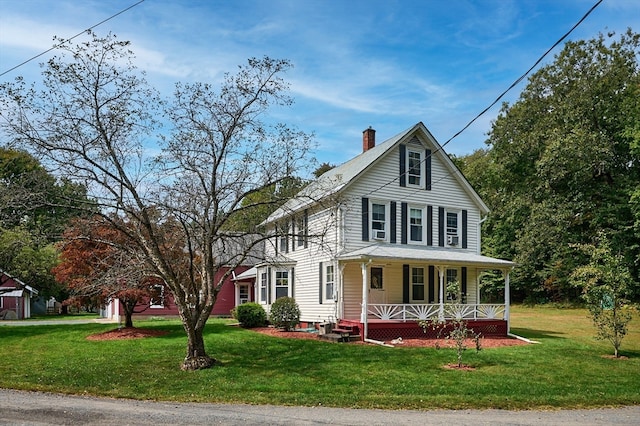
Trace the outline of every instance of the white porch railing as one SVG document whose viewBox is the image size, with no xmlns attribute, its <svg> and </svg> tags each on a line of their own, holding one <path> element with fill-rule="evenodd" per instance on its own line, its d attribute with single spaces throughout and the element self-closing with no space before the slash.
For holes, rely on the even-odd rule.
<svg viewBox="0 0 640 426">
<path fill-rule="evenodd" d="M 505 319 L 505 305 L 497 304 L 387 304 L 368 304 L 367 309 L 369 319 L 405 321 L 412 321 L 436 319 L 463 319 L 467 320 L 490 319 L 497 319 L 501 320 Z"/>
</svg>

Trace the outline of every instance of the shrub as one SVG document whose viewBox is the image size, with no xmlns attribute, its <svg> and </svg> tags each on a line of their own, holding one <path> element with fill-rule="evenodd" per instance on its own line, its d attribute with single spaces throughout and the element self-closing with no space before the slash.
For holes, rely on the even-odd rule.
<svg viewBox="0 0 640 426">
<path fill-rule="evenodd" d="M 270 322 L 275 326 L 279 328 L 283 328 L 288 331 L 294 328 L 299 323 L 300 311 L 295 299 L 288 297 L 280 297 L 272 304 L 270 312 Z"/>
<path fill-rule="evenodd" d="M 263 307 L 257 303 L 251 302 L 237 306 L 236 311 L 237 319 L 243 327 L 248 328 L 261 327 L 265 325 L 267 318 L 266 313 Z"/>
</svg>

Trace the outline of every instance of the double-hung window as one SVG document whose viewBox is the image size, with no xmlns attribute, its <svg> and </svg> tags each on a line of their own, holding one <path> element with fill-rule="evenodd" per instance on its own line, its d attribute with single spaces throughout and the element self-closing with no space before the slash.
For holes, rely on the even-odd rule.
<svg viewBox="0 0 640 426">
<path fill-rule="evenodd" d="M 150 287 L 150 308 L 163 308 L 165 304 L 164 297 L 164 286 L 159 284 L 158 285 L 154 285 Z"/>
<path fill-rule="evenodd" d="M 446 228 L 447 244 L 451 246 L 457 246 L 459 242 L 458 229 L 459 229 L 458 222 L 458 212 L 446 212 Z"/>
<path fill-rule="evenodd" d="M 276 271 L 275 280 L 275 295 L 276 299 L 283 297 L 287 297 L 289 294 L 289 272 L 285 270 Z"/>
<path fill-rule="evenodd" d="M 419 302 L 425 302 L 425 276 L 423 267 L 412 267 L 411 272 L 412 300 L 412 301 Z"/>
<path fill-rule="evenodd" d="M 238 286 L 239 302 L 241 304 L 248 303 L 249 301 L 249 286 L 243 284 Z"/>
<path fill-rule="evenodd" d="M 460 293 L 461 291 L 460 284 L 458 280 L 458 269 L 446 269 L 446 287 L 445 292 L 447 301 L 456 302 L 460 302 Z"/>
<path fill-rule="evenodd" d="M 412 185 L 421 186 L 422 168 L 422 157 L 421 153 L 417 151 L 408 150 L 408 183 Z"/>
<path fill-rule="evenodd" d="M 417 208 L 409 208 L 409 222 L 410 220 L 409 229 L 409 240 L 412 242 L 423 242 L 423 209 Z"/>
<path fill-rule="evenodd" d="M 374 240 L 386 240 L 386 205 L 384 204 L 372 203 L 371 208 L 371 222 L 372 236 Z"/>
<path fill-rule="evenodd" d="M 268 276 L 267 272 L 262 272 L 260 276 L 260 302 L 264 302 L 265 303 L 267 302 L 268 282 Z"/>
<path fill-rule="evenodd" d="M 280 225 L 279 242 L 279 251 L 282 253 L 288 253 L 289 251 L 289 227 L 288 223 L 287 223 Z"/>
<path fill-rule="evenodd" d="M 304 246 L 305 240 L 305 220 L 303 216 L 299 216 L 296 220 L 296 224 L 297 246 L 300 247 Z"/>
<path fill-rule="evenodd" d="M 326 265 L 325 286 L 325 300 L 333 300 L 334 296 L 335 275 L 334 270 L 334 265 Z"/>
</svg>

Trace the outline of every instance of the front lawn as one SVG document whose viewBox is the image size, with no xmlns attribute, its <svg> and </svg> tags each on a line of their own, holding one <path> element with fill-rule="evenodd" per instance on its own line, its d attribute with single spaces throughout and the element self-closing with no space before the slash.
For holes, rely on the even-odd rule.
<svg viewBox="0 0 640 426">
<path fill-rule="evenodd" d="M 113 325 L 90 324 L 18 327 L 0 327 L 0 342 L 3 355 L 0 360 L 0 387 L 128 398 L 183 401 L 381 408 L 435 409 L 492 408 L 517 409 L 595 407 L 640 404 L 640 320 L 636 315 L 620 352 L 628 358 L 624 360 L 602 357 L 613 352 L 606 344 L 593 339 L 594 332 L 585 310 L 515 307 L 512 311 L 512 332 L 542 342 L 537 345 L 506 347 L 465 352 L 464 362 L 476 367 L 475 371 L 445 370 L 442 365 L 456 361 L 454 349 L 408 348 L 389 348 L 371 345 L 335 344 L 311 340 L 274 338 L 228 325 L 225 320 L 211 320 L 207 327 L 206 338 L 208 353 L 223 363 L 211 369 L 193 372 L 180 371 L 179 366 L 186 347 L 186 338 L 179 321 L 139 321 L 136 326 L 170 331 L 163 337 L 121 341 L 88 341 L 86 336 L 111 329 Z"/>
</svg>

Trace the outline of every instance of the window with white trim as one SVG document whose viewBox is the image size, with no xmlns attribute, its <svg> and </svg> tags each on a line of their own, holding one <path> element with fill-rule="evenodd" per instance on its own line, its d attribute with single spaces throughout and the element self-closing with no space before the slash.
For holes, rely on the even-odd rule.
<svg viewBox="0 0 640 426">
<path fill-rule="evenodd" d="M 334 298 L 335 280 L 334 265 L 327 265 L 325 273 L 325 300 L 333 300 Z"/>
<path fill-rule="evenodd" d="M 289 271 L 285 270 L 280 270 L 275 272 L 275 297 L 276 299 L 289 296 Z"/>
<path fill-rule="evenodd" d="M 239 303 L 241 304 L 248 303 L 249 301 L 249 286 L 245 284 L 240 284 L 238 288 L 239 294 Z"/>
<path fill-rule="evenodd" d="M 446 289 L 445 287 L 446 300 L 450 302 L 459 302 L 461 290 L 460 285 L 458 278 L 458 269 L 446 269 L 446 282 L 445 280 Z"/>
<path fill-rule="evenodd" d="M 150 287 L 150 308 L 163 308 L 165 304 L 164 297 L 164 286 L 159 284 L 158 285 L 154 285 Z"/>
<path fill-rule="evenodd" d="M 266 303 L 267 301 L 268 287 L 268 276 L 267 272 L 262 272 L 260 276 L 260 302 Z"/>
<path fill-rule="evenodd" d="M 450 246 L 459 246 L 459 224 L 458 212 L 446 211 L 446 238 L 447 236 L 446 244 Z"/>
<path fill-rule="evenodd" d="M 383 267 L 370 267 L 370 289 L 381 290 L 383 289 Z"/>
<path fill-rule="evenodd" d="M 305 242 L 305 220 L 304 216 L 298 216 L 296 219 L 296 232 L 297 237 L 296 239 L 298 248 L 299 247 L 303 247 Z"/>
<path fill-rule="evenodd" d="M 412 242 L 423 242 L 423 209 L 419 208 L 415 208 L 411 207 L 409 210 L 409 240 Z"/>
<path fill-rule="evenodd" d="M 287 253 L 289 252 L 289 248 L 288 244 L 289 240 L 289 227 L 288 223 L 284 223 L 279 227 L 280 231 L 279 236 L 279 246 L 278 248 L 281 253 Z"/>
<path fill-rule="evenodd" d="M 407 159 L 408 169 L 407 174 L 408 178 L 407 181 L 409 185 L 421 186 L 422 178 L 422 153 L 417 151 L 407 150 Z"/>
<path fill-rule="evenodd" d="M 386 232 L 387 210 L 387 205 L 379 203 L 371 202 L 371 235 L 374 240 L 386 240 L 387 238 Z"/>
<path fill-rule="evenodd" d="M 425 269 L 422 267 L 411 267 L 411 287 L 412 301 L 419 302 L 425 302 Z"/>
</svg>

